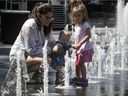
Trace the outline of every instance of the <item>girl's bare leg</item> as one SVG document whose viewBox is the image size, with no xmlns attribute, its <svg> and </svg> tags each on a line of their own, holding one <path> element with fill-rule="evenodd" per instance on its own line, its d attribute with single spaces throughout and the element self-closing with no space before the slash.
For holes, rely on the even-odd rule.
<svg viewBox="0 0 128 96">
<path fill-rule="evenodd" d="M 80 65 L 76 65 L 76 77 L 79 78 L 80 78 Z"/>
<path fill-rule="evenodd" d="M 81 62 L 80 66 L 81 74 L 82 74 L 82 78 L 86 80 L 87 79 L 86 76 L 87 76 L 86 67 L 83 62 L 82 64 Z"/>
</svg>

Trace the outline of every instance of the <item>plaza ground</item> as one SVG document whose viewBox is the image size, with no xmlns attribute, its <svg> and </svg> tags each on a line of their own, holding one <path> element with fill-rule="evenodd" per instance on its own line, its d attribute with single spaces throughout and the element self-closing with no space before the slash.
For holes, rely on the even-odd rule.
<svg viewBox="0 0 128 96">
<path fill-rule="evenodd" d="M 98 81 L 89 81 L 89 82 L 88 86 L 79 88 L 75 87 L 77 86 L 71 86 L 74 88 L 65 89 L 61 89 L 55 88 L 57 87 L 53 84 L 50 84 L 49 87 L 49 93 L 56 93 L 61 95 L 59 96 L 128 96 L 128 70 L 115 70 L 118 71 L 114 74 L 108 75 L 107 78 L 100 78 L 96 80 Z M 8 57 L 10 50 L 10 49 L 12 45 L 10 44 L 2 44 L 1 42 L 0 47 L 0 87 L 1 85 L 2 84 L 4 80 L 10 65 L 9 59 Z M 28 96 L 32 96 L 32 94 L 37 93 L 38 93 L 38 90 L 43 87 L 42 86 L 41 84 L 29 84 L 31 85 L 27 85 L 28 95 Z M 50 96 L 58 96 L 54 94 L 53 94 Z"/>
</svg>

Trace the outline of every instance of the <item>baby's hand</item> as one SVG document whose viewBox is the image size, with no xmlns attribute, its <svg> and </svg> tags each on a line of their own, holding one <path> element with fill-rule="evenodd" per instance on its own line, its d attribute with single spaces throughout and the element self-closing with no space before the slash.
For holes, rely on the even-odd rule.
<svg viewBox="0 0 128 96">
<path fill-rule="evenodd" d="M 55 53 L 60 54 L 64 52 L 64 51 L 63 47 L 59 46 L 55 45 L 57 46 L 54 46 L 53 51 Z"/>
</svg>

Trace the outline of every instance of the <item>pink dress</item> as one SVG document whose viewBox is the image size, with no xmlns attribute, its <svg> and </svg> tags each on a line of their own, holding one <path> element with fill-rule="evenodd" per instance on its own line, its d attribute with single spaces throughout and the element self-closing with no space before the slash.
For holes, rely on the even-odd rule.
<svg viewBox="0 0 128 96">
<path fill-rule="evenodd" d="M 76 64 L 78 64 L 86 62 L 91 62 L 92 60 L 92 56 L 94 52 L 93 51 L 93 46 L 90 40 L 86 42 L 78 49 L 80 50 L 77 50 L 76 55 Z M 84 23 L 80 25 L 76 25 L 75 28 L 75 43 L 79 43 L 84 37 L 86 33 L 85 32 L 87 28 L 91 28 L 89 23 L 88 22 L 84 22 Z"/>
</svg>

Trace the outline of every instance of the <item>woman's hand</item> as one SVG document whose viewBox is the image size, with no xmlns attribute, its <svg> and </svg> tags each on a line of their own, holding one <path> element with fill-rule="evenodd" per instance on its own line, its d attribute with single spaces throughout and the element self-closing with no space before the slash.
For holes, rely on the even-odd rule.
<svg viewBox="0 0 128 96">
<path fill-rule="evenodd" d="M 48 64 L 51 65 L 52 61 L 52 59 L 50 57 L 44 58 L 37 56 L 30 56 L 30 54 L 27 58 L 26 62 L 27 64 L 27 66 L 35 64 L 41 64 L 41 62 L 45 59 L 47 59 Z"/>
<path fill-rule="evenodd" d="M 51 65 L 52 64 L 52 60 L 48 55 L 47 60 L 48 64 Z"/>
</svg>

